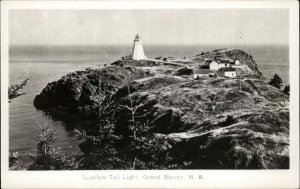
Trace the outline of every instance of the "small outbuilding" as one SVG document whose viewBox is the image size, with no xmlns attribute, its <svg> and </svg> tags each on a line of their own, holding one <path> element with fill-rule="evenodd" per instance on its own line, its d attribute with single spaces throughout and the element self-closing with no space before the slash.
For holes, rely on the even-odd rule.
<svg viewBox="0 0 300 189">
<path fill-rule="evenodd" d="M 202 77 L 206 77 L 204 76 L 209 77 L 211 72 L 210 71 L 209 69 L 194 69 L 193 71 L 193 75 L 194 79 L 195 79 Z"/>
<path fill-rule="evenodd" d="M 237 76 L 237 72 L 235 68 L 227 67 L 223 67 L 225 68 L 220 68 L 218 72 L 219 77 L 220 76 L 232 78 Z"/>
<path fill-rule="evenodd" d="M 219 69 L 223 67 L 231 67 L 231 64 L 235 62 L 234 61 L 230 59 L 221 59 L 219 65 Z"/>
<path fill-rule="evenodd" d="M 213 71 L 217 71 L 219 68 L 219 63 L 215 62 L 217 61 L 212 61 L 209 65 L 209 69 Z"/>
</svg>

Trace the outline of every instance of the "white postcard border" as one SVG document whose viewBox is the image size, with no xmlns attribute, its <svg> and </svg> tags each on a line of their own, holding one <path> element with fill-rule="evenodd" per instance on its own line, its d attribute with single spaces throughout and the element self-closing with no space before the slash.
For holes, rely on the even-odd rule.
<svg viewBox="0 0 300 189">
<path fill-rule="evenodd" d="M 1 112 L 1 180 L 3 188 L 188 188 L 277 188 L 299 188 L 299 78 L 299 5 L 297 1 L 208 1 L 159 1 L 66 1 L 43 1 L 39 2 L 29 1 L 6 1 L 1 3 Z M 150 170 L 144 171 L 123 170 L 91 171 L 8 171 L 8 96 L 7 92 L 8 86 L 8 42 L 9 37 L 8 28 L 8 11 L 14 9 L 222 9 L 225 8 L 237 8 L 241 9 L 256 8 L 284 8 L 289 9 L 290 19 L 289 18 L 290 44 L 290 83 L 291 87 L 290 116 L 290 170 L 172 170 L 154 171 Z M 163 180 L 164 175 L 183 175 L 186 180 Z M 161 179 L 157 180 L 151 180 L 143 179 L 144 175 L 161 175 Z M 130 176 L 135 176 L 139 176 L 139 180 L 128 180 Z M 110 175 L 116 176 L 120 176 L 120 180 L 113 180 Z M 104 175 L 107 179 L 101 179 Z M 94 178 L 93 180 L 86 178 Z"/>
</svg>

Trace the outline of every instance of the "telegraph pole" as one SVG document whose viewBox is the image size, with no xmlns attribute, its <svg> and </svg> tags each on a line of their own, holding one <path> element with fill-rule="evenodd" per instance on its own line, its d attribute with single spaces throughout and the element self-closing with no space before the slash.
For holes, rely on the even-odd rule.
<svg viewBox="0 0 300 189">
<path fill-rule="evenodd" d="M 101 66 L 99 63 L 99 79 L 98 86 L 99 90 L 98 101 L 98 107 L 99 105 L 98 109 L 99 107 L 98 112 L 99 119 L 100 129 L 102 129 L 101 122 L 101 108 L 100 110 L 101 106 L 100 108 L 101 104 L 101 98 L 100 100 L 101 92 L 101 74 L 100 69 L 101 71 Z"/>
<path fill-rule="evenodd" d="M 239 88 L 239 92 L 241 92 L 241 76 L 240 77 L 239 75 L 240 79 L 239 85 L 240 83 Z"/>
</svg>

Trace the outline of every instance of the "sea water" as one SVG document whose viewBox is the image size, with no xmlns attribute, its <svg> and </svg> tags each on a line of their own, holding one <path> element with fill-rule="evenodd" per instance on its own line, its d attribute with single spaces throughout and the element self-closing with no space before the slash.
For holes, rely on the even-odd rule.
<svg viewBox="0 0 300 189">
<path fill-rule="evenodd" d="M 35 139 L 40 130 L 39 126 L 42 122 L 46 122 L 54 128 L 57 134 L 56 136 L 57 140 L 54 145 L 65 150 L 80 152 L 78 145 L 82 142 L 74 133 L 74 129 L 82 130 L 89 127 L 92 123 L 88 120 L 81 120 L 75 117 L 68 117 L 47 115 L 42 111 L 35 108 L 33 102 L 36 95 L 40 93 L 47 83 L 58 80 L 63 76 L 71 72 L 79 70 L 83 70 L 88 67 L 96 68 L 100 65 L 109 64 L 127 54 L 131 52 L 131 46 L 121 45 L 123 46 L 76 46 L 56 47 L 34 46 L 11 47 L 9 52 L 9 84 L 15 84 L 22 80 L 29 78 L 28 84 L 20 91 L 26 94 L 13 99 L 9 104 L 9 151 L 12 152 L 18 151 L 23 152 L 33 152 L 35 148 L 36 143 Z M 172 56 L 177 58 L 190 57 L 198 54 L 204 52 L 218 48 L 238 48 L 252 55 L 265 77 L 269 79 L 276 73 L 283 79 L 284 84 L 289 84 L 289 51 L 288 46 L 276 45 L 255 46 L 201 45 L 196 46 L 176 45 L 157 45 L 155 46 L 144 46 L 145 55 L 149 58 L 153 58 L 161 56 Z"/>
</svg>

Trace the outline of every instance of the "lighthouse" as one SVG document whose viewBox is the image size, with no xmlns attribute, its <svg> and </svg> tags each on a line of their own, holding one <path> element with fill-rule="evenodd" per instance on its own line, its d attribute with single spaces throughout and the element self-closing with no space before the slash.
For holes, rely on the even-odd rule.
<svg viewBox="0 0 300 189">
<path fill-rule="evenodd" d="M 132 55 L 132 59 L 135 60 L 146 59 L 146 56 L 145 56 L 141 40 L 138 34 L 135 37 L 133 46 Z"/>
</svg>

